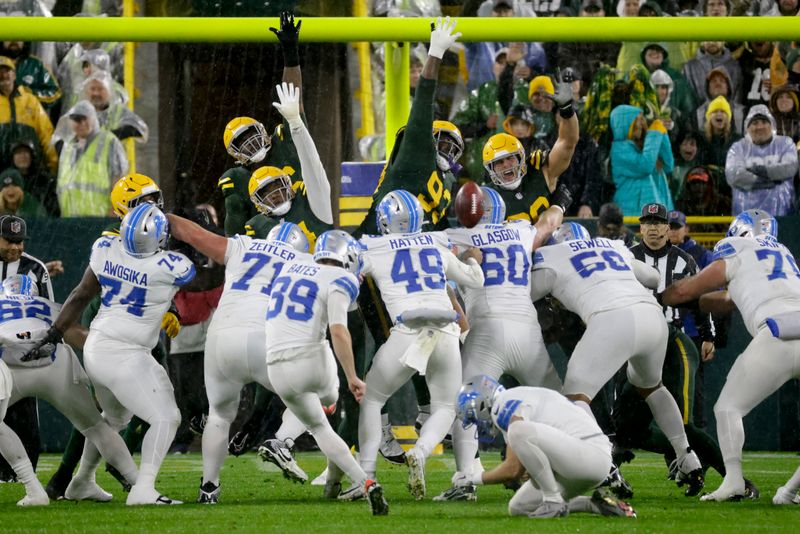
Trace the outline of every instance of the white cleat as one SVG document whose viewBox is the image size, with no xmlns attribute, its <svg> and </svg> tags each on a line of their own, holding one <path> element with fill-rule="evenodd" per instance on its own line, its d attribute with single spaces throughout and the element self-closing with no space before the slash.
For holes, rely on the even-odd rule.
<svg viewBox="0 0 800 534">
<path fill-rule="evenodd" d="M 312 480 L 311 485 L 314 486 L 325 486 L 327 482 L 328 474 L 328 469 L 326 466 L 326 469 L 319 475 L 314 479 Z"/>
<path fill-rule="evenodd" d="M 183 504 L 182 501 L 171 499 L 159 493 L 153 488 L 140 488 L 134 484 L 127 498 L 126 505 L 130 506 L 141 505 L 176 505 Z"/>
<path fill-rule="evenodd" d="M 415 500 L 421 500 L 425 498 L 426 492 L 426 485 L 424 469 L 425 467 L 425 457 L 418 449 L 412 448 L 406 455 L 406 460 L 408 467 L 408 487 L 409 491 Z"/>
<path fill-rule="evenodd" d="M 112 494 L 104 490 L 93 480 L 85 481 L 74 477 L 67 487 L 64 494 L 64 499 L 72 501 L 81 501 L 86 500 L 98 502 L 108 502 L 112 500 L 113 496 Z"/>
<path fill-rule="evenodd" d="M 774 505 L 800 505 L 800 496 L 795 492 L 793 492 L 784 487 L 781 487 L 776 490 L 776 493 L 772 500 Z"/>
<path fill-rule="evenodd" d="M 28 494 L 19 501 L 17 502 L 17 506 L 45 506 L 50 504 L 49 498 L 45 492 L 40 493 L 42 494 L 37 493 L 32 495 Z"/>
<path fill-rule="evenodd" d="M 354 483 L 351 487 L 346 490 L 339 493 L 337 499 L 341 501 L 354 501 L 366 499 L 367 495 L 366 488 L 364 484 Z"/>
</svg>

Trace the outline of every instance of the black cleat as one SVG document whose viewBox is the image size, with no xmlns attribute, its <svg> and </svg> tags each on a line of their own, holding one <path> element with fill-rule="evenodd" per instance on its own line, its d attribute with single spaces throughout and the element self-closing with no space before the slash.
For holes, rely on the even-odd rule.
<svg viewBox="0 0 800 534">
<path fill-rule="evenodd" d="M 214 484 L 210 481 L 200 485 L 197 501 L 197 503 L 206 504 L 216 504 L 219 502 L 220 486 Z M 202 477 L 201 482 L 202 484 Z"/>
<path fill-rule="evenodd" d="M 697 469 L 685 474 L 679 471 L 676 476 L 676 482 L 679 487 L 686 485 L 687 486 L 683 494 L 688 497 L 693 497 L 698 495 L 704 487 L 704 474 L 702 469 Z"/>
<path fill-rule="evenodd" d="M 72 479 L 72 472 L 61 464 L 47 484 L 45 490 L 48 496 L 53 501 L 63 499 L 67 487 Z"/>
<path fill-rule="evenodd" d="M 607 487 L 618 499 L 628 499 L 632 498 L 634 493 L 632 487 L 622 475 L 618 467 L 612 464 L 612 468 L 607 478 L 601 485 L 601 487 Z"/>
<path fill-rule="evenodd" d="M 631 517 L 636 518 L 636 511 L 627 503 L 614 495 L 610 488 L 606 487 L 602 487 L 595 490 L 591 497 L 592 503 L 600 514 L 604 516 Z"/>
<path fill-rule="evenodd" d="M 756 500 L 760 498 L 760 491 L 751 480 L 745 478 L 744 480 L 745 484 L 745 488 L 744 499 L 751 500 Z"/>
<path fill-rule="evenodd" d="M 250 450 L 255 445 L 254 441 L 255 437 L 251 437 L 251 433 L 244 430 L 240 430 L 230 440 L 228 448 L 229 453 L 234 456 L 239 456 Z"/>
<path fill-rule="evenodd" d="M 106 466 L 106 471 L 110 474 L 121 484 L 122 488 L 125 493 L 130 493 L 132 486 L 127 481 L 123 475 L 112 465 L 107 463 Z"/>
<path fill-rule="evenodd" d="M 383 494 L 383 489 L 380 484 L 373 480 L 369 480 L 365 483 L 367 496 L 373 515 L 388 515 L 389 511 L 389 506 Z"/>
</svg>

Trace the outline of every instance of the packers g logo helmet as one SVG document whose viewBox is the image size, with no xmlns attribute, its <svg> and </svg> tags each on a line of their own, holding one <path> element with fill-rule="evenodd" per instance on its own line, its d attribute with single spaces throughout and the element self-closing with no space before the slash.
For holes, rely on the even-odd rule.
<svg viewBox="0 0 800 534">
<path fill-rule="evenodd" d="M 464 149 L 464 142 L 460 131 L 457 126 L 450 122 L 442 120 L 435 120 L 433 123 L 433 135 L 436 146 L 437 156 L 436 155 L 437 166 L 440 170 L 445 171 L 450 170 L 452 166 L 456 163 L 463 153 Z"/>
<path fill-rule="evenodd" d="M 265 166 L 257 169 L 252 173 L 249 183 L 248 189 L 251 200 L 259 211 L 268 216 L 280 217 L 286 214 L 291 207 L 291 202 L 294 196 L 291 179 L 285 171 L 276 167 Z"/>
<path fill-rule="evenodd" d="M 110 194 L 110 199 L 114 212 L 122 219 L 128 212 L 135 207 L 145 201 L 149 202 L 160 208 L 163 208 L 163 196 L 159 187 L 152 178 L 142 174 L 132 173 L 121 178 L 115 183 Z"/>
<path fill-rule="evenodd" d="M 237 117 L 228 122 L 223 135 L 223 139 L 226 150 L 239 164 L 258 163 L 265 158 L 271 146 L 271 142 L 263 124 L 249 117 Z"/>
<path fill-rule="evenodd" d="M 524 148 L 517 138 L 506 133 L 499 133 L 490 137 L 484 145 L 482 156 L 483 166 L 487 171 L 493 183 L 504 189 L 513 190 L 518 187 L 527 171 Z M 495 171 L 495 165 L 500 161 L 505 160 L 510 157 L 515 158 L 515 162 L 510 166 L 499 171 Z"/>
</svg>

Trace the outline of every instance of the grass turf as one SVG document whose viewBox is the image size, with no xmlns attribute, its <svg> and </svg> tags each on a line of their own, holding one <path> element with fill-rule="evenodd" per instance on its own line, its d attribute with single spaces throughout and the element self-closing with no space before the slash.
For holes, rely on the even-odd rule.
<svg viewBox="0 0 800 534">
<path fill-rule="evenodd" d="M 198 453 L 167 457 L 156 487 L 169 496 L 192 504 L 172 507 L 126 507 L 119 485 L 101 470 L 98 474 L 99 484 L 116 495 L 111 503 L 52 502 L 49 507 L 22 509 L 14 504 L 25 494 L 20 484 L 0 484 L 0 533 L 17 532 L 194 532 L 200 534 L 222 532 L 355 532 L 505 532 L 537 530 L 551 532 L 690 532 L 706 534 L 714 532 L 762 532 L 797 531 L 798 506 L 772 506 L 771 500 L 776 488 L 783 484 L 798 465 L 798 456 L 784 453 L 747 453 L 744 464 L 746 473 L 762 490 L 761 500 L 737 503 L 703 503 L 683 496 L 681 490 L 665 478 L 666 468 L 662 459 L 653 454 L 639 452 L 634 462 L 623 467 L 623 472 L 634 488 L 635 496 L 630 501 L 639 514 L 637 519 L 609 518 L 580 514 L 553 520 L 536 520 L 507 516 L 507 503 L 512 493 L 499 486 L 481 487 L 477 503 L 433 503 L 430 498 L 448 487 L 454 463 L 451 453 L 430 459 L 427 466 L 428 498 L 422 502 L 414 502 L 405 488 L 406 468 L 381 461 L 379 475 L 390 504 L 390 516 L 372 518 L 367 502 L 345 503 L 322 500 L 322 487 L 294 484 L 283 479 L 276 467 L 261 462 L 255 454 L 227 459 L 223 469 L 221 502 L 218 506 L 194 505 L 202 469 L 201 457 Z M 320 453 L 299 454 L 299 463 L 313 478 L 324 468 L 324 461 Z M 39 463 L 39 478 L 45 483 L 56 467 L 59 456 L 43 455 Z M 707 490 L 715 489 L 722 479 L 714 472 L 709 471 Z M 498 453 L 489 453 L 484 456 L 484 466 L 491 467 L 499 461 Z"/>
</svg>

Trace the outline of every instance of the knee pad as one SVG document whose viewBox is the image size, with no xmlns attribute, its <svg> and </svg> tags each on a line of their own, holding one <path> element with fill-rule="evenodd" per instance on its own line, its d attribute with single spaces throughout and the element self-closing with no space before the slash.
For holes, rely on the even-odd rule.
<svg viewBox="0 0 800 534">
<path fill-rule="evenodd" d="M 119 432 L 126 428 L 130 421 L 131 421 L 131 417 L 125 418 L 115 418 L 110 416 L 105 412 L 102 414 L 103 418 L 106 422 L 115 432 Z"/>
</svg>

